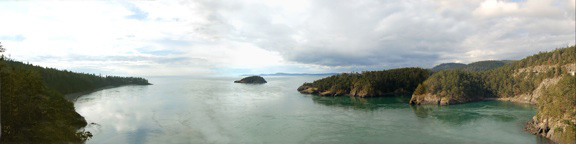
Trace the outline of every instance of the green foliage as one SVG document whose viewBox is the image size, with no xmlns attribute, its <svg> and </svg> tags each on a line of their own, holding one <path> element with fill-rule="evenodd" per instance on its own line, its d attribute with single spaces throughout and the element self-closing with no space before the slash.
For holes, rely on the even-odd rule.
<svg viewBox="0 0 576 144">
<path fill-rule="evenodd" d="M 45 68 L 10 60 L 0 57 L 0 95 L 1 129 L 2 135 L 0 143 L 81 143 L 90 137 L 90 134 L 78 130 L 87 125 L 85 119 L 75 111 L 73 103 L 69 102 L 64 98 L 63 94 L 67 94 L 95 89 L 107 86 L 116 86 L 130 84 L 149 84 L 146 79 L 133 77 L 97 76 L 93 74 L 73 73 L 75 72 L 57 70 L 52 68 Z M 0 45 L 0 52 L 5 51 Z"/>
<path fill-rule="evenodd" d="M 467 64 L 457 63 L 444 63 L 436 66 L 431 69 L 434 72 L 439 72 L 445 70 L 452 70 L 456 69 L 461 70 L 473 72 L 481 72 L 496 69 L 510 63 L 512 63 L 516 61 L 506 60 L 501 60 L 497 61 L 493 60 L 488 60 L 486 61 L 480 61 L 471 63 L 466 65 Z"/>
<path fill-rule="evenodd" d="M 478 66 L 478 68 L 471 68 L 467 66 L 461 70 L 453 70 L 443 71 L 436 73 L 423 83 L 422 85 L 427 93 L 438 95 L 448 96 L 456 98 L 460 96 L 477 99 L 485 97 L 510 97 L 531 92 L 535 90 L 544 79 L 568 75 L 561 66 L 567 64 L 576 62 L 576 47 L 572 46 L 566 48 L 558 49 L 551 52 L 543 52 L 526 58 L 519 61 L 509 62 L 511 61 L 486 61 L 469 64 L 473 66 Z M 543 65 L 551 66 L 552 68 L 543 72 L 530 72 L 518 73 L 518 69 Z M 492 70 L 482 71 L 486 68 L 493 68 L 498 67 Z"/>
<path fill-rule="evenodd" d="M 102 76 L 93 74 L 79 73 L 73 72 L 66 70 L 60 70 L 52 68 L 46 68 L 29 64 L 25 64 L 21 62 L 12 60 L 6 60 L 5 63 L 10 67 L 29 70 L 39 73 L 42 78 L 43 82 L 46 86 L 59 92 L 62 94 L 68 94 L 92 90 L 108 86 L 117 86 L 133 84 L 138 85 L 148 85 L 150 84 L 146 79 L 138 77 L 129 77 L 107 76 Z"/>
<path fill-rule="evenodd" d="M 417 68 L 402 68 L 398 69 L 379 71 L 368 71 L 360 73 L 344 73 L 317 80 L 312 83 L 306 83 L 303 85 L 309 85 L 317 88 L 321 91 L 329 91 L 337 93 L 349 93 L 354 90 L 361 91 L 376 95 L 382 95 L 392 93 L 406 93 L 414 91 L 418 84 L 427 79 L 430 74 L 428 70 Z"/>
<path fill-rule="evenodd" d="M 250 77 L 246 77 L 238 81 L 235 81 L 235 83 L 267 83 L 267 82 L 263 77 L 259 76 L 248 76 Z"/>
<path fill-rule="evenodd" d="M 475 72 L 479 72 L 491 70 L 504 66 L 507 63 L 504 61 L 481 61 L 477 62 L 474 62 L 469 64 L 462 68 L 462 70 L 467 71 Z"/>
<path fill-rule="evenodd" d="M 79 142 L 83 141 L 87 137 L 79 137 L 80 133 L 76 131 L 87 124 L 83 117 L 76 113 L 72 103 L 64 99 L 62 95 L 54 91 L 49 89 L 43 85 L 42 79 L 38 73 L 34 71 L 18 68 L 14 68 L 8 67 L 0 62 L 1 92 L 1 114 L 2 138 L 0 142 L 5 143 L 11 142 L 22 143 L 44 143 Z"/>
<path fill-rule="evenodd" d="M 533 66 L 544 65 L 563 65 L 576 62 L 576 46 L 572 46 L 565 48 L 557 49 L 551 52 L 541 52 L 532 56 L 527 57 L 520 61 L 513 63 L 513 68 L 517 68 L 515 69 Z"/>
<path fill-rule="evenodd" d="M 558 132 L 561 140 L 566 143 L 572 143 L 576 142 L 576 135 L 574 129 L 576 128 L 576 124 L 569 121 L 576 119 L 576 115 L 570 115 L 570 113 L 576 113 L 576 77 L 572 76 L 568 76 L 561 79 L 557 84 L 546 89 L 545 90 L 542 96 L 538 98 L 538 116 L 558 120 L 567 119 L 562 121 L 567 126 L 563 128 L 557 127 L 559 130 Z"/>
<path fill-rule="evenodd" d="M 430 93 L 438 95 L 441 97 L 445 97 L 460 101 L 465 101 L 469 99 L 481 98 L 487 96 L 490 92 L 486 89 L 482 83 L 482 77 L 477 73 L 460 70 L 446 70 L 434 74 L 427 80 L 417 88 L 420 94 L 426 93 Z"/>
<path fill-rule="evenodd" d="M 434 72 L 439 72 L 439 71 L 455 69 L 460 69 L 466 66 L 466 64 L 458 63 L 444 63 L 440 64 L 436 66 L 435 66 L 430 70 Z"/>
<path fill-rule="evenodd" d="M 413 94 L 418 95 L 425 94 L 426 92 L 426 87 L 421 84 L 419 84 L 415 90 Z"/>
</svg>

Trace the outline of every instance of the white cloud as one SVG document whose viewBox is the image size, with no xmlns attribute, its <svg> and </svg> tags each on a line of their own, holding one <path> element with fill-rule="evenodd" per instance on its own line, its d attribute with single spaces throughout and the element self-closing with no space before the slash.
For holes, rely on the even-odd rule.
<svg viewBox="0 0 576 144">
<path fill-rule="evenodd" d="M 276 0 L 270 1 L 248 0 L 182 0 L 172 1 L 0 1 L 0 16 L 4 19 L 0 26 L 0 40 L 13 58 L 34 63 L 58 68 L 127 75 L 187 75 L 231 73 L 270 73 L 282 71 L 312 72 L 349 71 L 369 70 L 416 66 L 429 67 L 442 62 L 470 62 L 487 59 L 518 59 L 541 51 L 545 51 L 575 43 L 575 0 L 534 0 L 520 1 L 486 0 L 455 1 L 451 0 L 427 1 L 423 0 L 407 1 L 388 1 L 370 0 L 358 1 L 336 0 Z"/>
</svg>

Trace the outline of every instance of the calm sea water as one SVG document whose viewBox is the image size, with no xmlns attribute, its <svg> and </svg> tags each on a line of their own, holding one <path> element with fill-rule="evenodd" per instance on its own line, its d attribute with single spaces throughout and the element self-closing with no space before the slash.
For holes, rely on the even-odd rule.
<svg viewBox="0 0 576 144">
<path fill-rule="evenodd" d="M 260 85 L 248 84 L 237 84 L 232 82 L 242 77 L 218 78 L 192 78 L 184 77 L 152 78 L 148 79 L 155 85 L 147 86 L 126 86 L 98 91 L 79 98 L 75 103 L 76 110 L 91 124 L 86 129 L 95 135 L 87 143 L 242 143 L 407 143 L 540 143 L 544 140 L 523 131 L 523 126 L 535 113 L 533 106 L 502 102 L 481 102 L 441 107 L 435 106 L 422 106 L 414 107 L 407 104 L 409 97 L 372 98 L 367 99 L 348 97 L 321 97 L 301 94 L 296 91 L 297 87 L 305 82 L 310 82 L 322 77 L 304 76 L 300 77 L 265 77 L 269 83 Z"/>
</svg>

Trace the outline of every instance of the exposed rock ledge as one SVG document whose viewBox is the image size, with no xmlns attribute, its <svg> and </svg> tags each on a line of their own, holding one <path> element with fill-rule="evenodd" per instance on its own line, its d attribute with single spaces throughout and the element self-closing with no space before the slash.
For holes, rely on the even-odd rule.
<svg viewBox="0 0 576 144">
<path fill-rule="evenodd" d="M 437 95 L 430 94 L 426 93 L 428 94 L 414 95 L 413 95 L 410 101 L 410 104 L 413 105 L 417 105 L 426 104 L 424 105 L 431 104 L 441 105 L 443 106 L 447 105 L 458 104 L 476 101 L 480 101 L 482 99 L 477 99 L 467 98 L 469 99 L 464 98 L 460 98 L 458 99 L 445 97 Z"/>
<path fill-rule="evenodd" d="M 347 95 L 349 94 L 345 94 L 343 91 L 336 92 L 326 91 L 321 91 L 317 88 L 310 86 L 302 85 L 304 86 L 300 86 L 297 90 L 301 93 L 306 94 L 312 94 L 322 96 L 340 96 Z"/>
<path fill-rule="evenodd" d="M 365 97 L 374 97 L 390 95 L 397 94 L 405 94 L 409 92 L 398 90 L 395 92 L 389 93 L 385 93 L 380 91 L 367 89 L 363 88 L 353 88 L 349 93 L 343 90 L 332 91 L 328 90 L 320 90 L 317 88 L 307 85 L 302 85 L 297 89 L 300 93 L 305 94 L 310 94 L 322 96 L 344 96 Z"/>
</svg>

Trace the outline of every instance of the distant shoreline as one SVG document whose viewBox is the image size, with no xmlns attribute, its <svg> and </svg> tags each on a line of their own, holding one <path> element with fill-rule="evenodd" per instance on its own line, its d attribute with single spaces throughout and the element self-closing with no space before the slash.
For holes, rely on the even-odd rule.
<svg viewBox="0 0 576 144">
<path fill-rule="evenodd" d="M 69 94 L 65 94 L 64 97 L 67 100 L 73 103 L 80 97 L 84 95 L 85 95 L 102 90 L 126 86 L 140 86 L 142 85 L 133 84 L 128 84 L 130 85 L 111 86 L 107 86 L 98 88 L 91 90 L 90 90 L 79 92 Z"/>
</svg>

